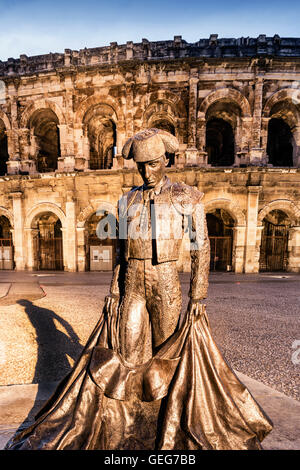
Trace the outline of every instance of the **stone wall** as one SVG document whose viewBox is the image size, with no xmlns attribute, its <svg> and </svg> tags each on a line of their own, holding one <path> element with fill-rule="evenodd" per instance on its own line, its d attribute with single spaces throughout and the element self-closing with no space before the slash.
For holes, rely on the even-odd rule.
<svg viewBox="0 0 300 470">
<path fill-rule="evenodd" d="M 190 45 L 179 36 L 170 41 L 131 43 L 119 46 L 115 43 L 106 47 L 28 57 L 24 55 L 0 63 L 1 96 L 0 101 L 0 156 L 8 157 L 6 174 L 0 177 L 0 213 L 10 221 L 13 233 L 15 269 L 35 269 L 36 221 L 41 213 L 53 213 L 61 222 L 63 237 L 64 269 L 71 271 L 86 269 L 85 222 L 97 209 L 100 200 L 115 204 L 119 196 L 140 180 L 132 162 L 123 160 L 121 153 L 124 142 L 136 132 L 147 127 L 167 128 L 178 137 L 180 147 L 168 171 L 171 179 L 184 181 L 204 191 L 207 212 L 222 208 L 233 220 L 232 269 L 238 272 L 258 272 L 263 220 L 271 211 L 283 211 L 287 216 L 289 231 L 287 270 L 300 271 L 299 192 L 300 143 L 300 39 L 261 36 L 257 38 L 219 39 L 216 34 L 202 40 Z M 232 143 L 232 155 L 224 155 L 225 140 L 217 147 L 213 146 L 220 135 Z M 270 133 L 269 121 L 280 124 L 283 137 Z M 183 252 L 179 264 L 182 270 L 189 270 L 188 254 Z M 219 152 L 226 163 L 218 162 L 213 152 Z M 290 155 L 286 162 L 277 153 L 285 152 Z M 289 148 L 279 146 L 284 141 Z"/>
<path fill-rule="evenodd" d="M 63 248 L 64 270 L 69 271 L 82 271 L 86 269 L 84 232 L 87 220 L 94 214 L 104 201 L 116 207 L 118 198 L 132 186 L 141 184 L 141 178 L 135 170 L 100 170 L 94 172 L 72 173 L 58 173 L 54 175 L 16 176 L 0 180 L 0 214 L 10 219 L 13 232 L 16 270 L 35 269 L 34 258 L 34 238 L 36 230 L 35 220 L 43 214 L 48 213 L 55 214 L 61 222 L 63 235 Z M 290 222 L 289 257 L 288 271 L 300 272 L 300 247 L 299 243 L 300 223 L 300 169 L 289 169 L 284 173 L 279 169 L 259 168 L 207 169 L 199 168 L 186 168 L 182 170 L 173 169 L 168 170 L 168 175 L 172 181 L 182 181 L 195 187 L 204 192 L 204 201 L 206 212 L 210 213 L 217 209 L 222 209 L 230 215 L 234 222 L 233 257 L 233 271 L 238 272 L 259 272 L 260 241 L 263 219 L 271 210 L 280 210 L 287 214 Z M 179 270 L 189 271 L 189 254 L 187 245 L 183 251 L 179 264 Z"/>
</svg>

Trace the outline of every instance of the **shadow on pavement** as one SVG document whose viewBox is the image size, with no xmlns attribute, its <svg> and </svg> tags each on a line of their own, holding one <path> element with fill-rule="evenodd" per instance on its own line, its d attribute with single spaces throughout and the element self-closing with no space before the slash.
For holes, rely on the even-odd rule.
<svg viewBox="0 0 300 470">
<path fill-rule="evenodd" d="M 36 340 L 38 348 L 34 377 L 31 383 L 38 384 L 38 389 L 33 406 L 17 431 L 26 427 L 34 420 L 34 417 L 45 402 L 49 397 L 45 392 L 45 383 L 52 383 L 56 388 L 56 383 L 68 374 L 72 368 L 68 359 L 68 355 L 74 362 L 78 358 L 83 348 L 77 335 L 71 325 L 52 310 L 36 306 L 29 300 L 20 299 L 16 302 L 23 307 L 36 332 Z M 61 331 L 65 329 L 66 333 Z M 54 392 L 55 388 L 52 387 Z"/>
</svg>

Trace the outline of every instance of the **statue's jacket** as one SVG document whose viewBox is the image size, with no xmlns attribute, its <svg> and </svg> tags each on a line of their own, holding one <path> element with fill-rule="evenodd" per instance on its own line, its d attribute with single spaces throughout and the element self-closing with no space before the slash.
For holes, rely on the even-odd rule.
<svg viewBox="0 0 300 470">
<path fill-rule="evenodd" d="M 145 200 L 145 185 L 135 188 L 123 195 L 118 204 L 118 225 L 119 241 L 124 242 L 119 244 L 119 254 L 117 264 L 122 256 L 126 260 L 130 259 L 150 259 L 155 257 L 154 262 L 159 263 L 178 261 L 185 231 L 188 235 L 190 242 L 191 268 L 191 278 L 190 297 L 196 299 L 202 299 L 206 297 L 208 282 L 208 268 L 210 256 L 209 242 L 204 207 L 202 200 L 203 193 L 192 187 L 180 182 L 172 183 L 167 177 L 158 194 L 153 193 L 153 201 L 146 213 L 144 208 Z M 142 223 L 148 225 L 147 230 L 143 231 Z"/>
</svg>

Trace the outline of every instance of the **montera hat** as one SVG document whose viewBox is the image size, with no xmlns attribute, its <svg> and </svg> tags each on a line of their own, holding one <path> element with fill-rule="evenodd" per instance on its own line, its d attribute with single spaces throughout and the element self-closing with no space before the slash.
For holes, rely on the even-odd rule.
<svg viewBox="0 0 300 470">
<path fill-rule="evenodd" d="M 144 162 L 154 160 L 159 158 L 167 153 L 174 153 L 178 150 L 179 144 L 177 138 L 168 132 L 160 129 L 151 128 L 140 132 L 127 140 L 122 150 L 122 155 L 125 159 L 129 159 L 133 158 L 135 162 Z"/>
</svg>

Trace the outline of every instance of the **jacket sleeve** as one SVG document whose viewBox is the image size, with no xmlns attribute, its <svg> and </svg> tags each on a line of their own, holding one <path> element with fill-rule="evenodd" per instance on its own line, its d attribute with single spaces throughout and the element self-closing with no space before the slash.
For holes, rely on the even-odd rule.
<svg viewBox="0 0 300 470">
<path fill-rule="evenodd" d="M 198 200 L 194 205 L 193 211 L 190 217 L 189 226 L 190 245 L 191 263 L 191 275 L 189 295 L 191 299 L 195 299 L 200 300 L 206 298 L 207 294 L 210 259 L 210 245 L 207 228 L 206 218 L 204 208 L 204 204 Z"/>
<path fill-rule="evenodd" d="M 110 295 L 117 297 L 121 296 L 120 295 L 121 268 L 123 264 L 124 250 L 124 241 L 120 235 L 120 228 L 122 232 L 123 227 L 122 222 L 123 224 L 123 219 L 124 205 L 126 202 L 124 195 L 118 202 L 116 222 L 116 256 L 113 274 L 110 286 Z"/>
</svg>

